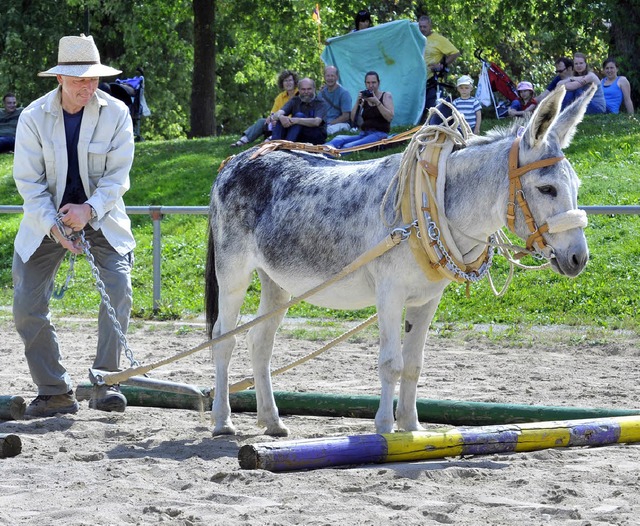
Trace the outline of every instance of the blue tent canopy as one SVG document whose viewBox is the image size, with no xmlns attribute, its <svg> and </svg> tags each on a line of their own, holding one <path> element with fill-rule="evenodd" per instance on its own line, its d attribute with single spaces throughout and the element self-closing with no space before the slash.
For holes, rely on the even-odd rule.
<svg viewBox="0 0 640 526">
<path fill-rule="evenodd" d="M 365 89 L 364 78 L 367 71 L 376 71 L 380 78 L 380 90 L 392 92 L 395 108 L 395 115 L 391 125 L 413 125 L 417 123 L 422 113 L 426 87 L 426 68 L 423 56 L 426 40 L 419 30 L 417 25 L 407 20 L 399 20 L 329 39 L 321 57 L 325 64 L 335 66 L 339 69 L 341 85 L 348 90 L 355 100 L 359 91 Z"/>
</svg>

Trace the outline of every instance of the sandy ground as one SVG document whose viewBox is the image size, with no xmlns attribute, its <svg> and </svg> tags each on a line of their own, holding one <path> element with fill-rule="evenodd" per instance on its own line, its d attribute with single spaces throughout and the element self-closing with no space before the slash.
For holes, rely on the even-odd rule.
<svg viewBox="0 0 640 526">
<path fill-rule="evenodd" d="M 598 448 L 570 448 L 415 462 L 280 473 L 241 469 L 236 456 L 241 445 L 273 441 L 256 427 L 255 414 L 234 414 L 238 436 L 212 438 L 210 418 L 195 411 L 131 407 L 123 414 L 108 414 L 89 409 L 85 400 L 78 414 L 53 418 L 0 422 L 0 432 L 20 435 L 23 451 L 17 456 L 0 460 L 0 524 L 123 525 L 127 524 L 376 525 L 380 524 L 533 525 L 554 524 L 571 525 L 640 524 L 640 445 L 617 444 Z M 453 330 L 441 328 L 430 336 L 418 395 L 422 398 L 627 409 L 640 408 L 640 339 L 637 335 L 563 328 L 502 330 L 493 327 Z M 376 333 L 368 332 L 273 380 L 275 390 L 378 395 Z M 138 360 L 145 364 L 201 344 L 206 339 L 202 323 L 135 323 L 128 338 Z M 0 323 L 0 394 L 22 396 L 28 401 L 35 395 L 15 330 L 6 317 Z M 76 382 L 85 382 L 95 346 L 95 324 L 80 320 L 56 320 L 66 364 Z M 292 439 L 375 433 L 372 420 L 285 415 Z M 291 320 L 278 338 L 273 364 L 278 367 L 319 347 L 323 342 L 291 338 L 295 330 L 311 338 L 326 335 L 326 329 Z M 209 386 L 214 372 L 207 350 L 153 372 L 156 378 Z M 249 374 L 247 350 L 241 337 L 231 366 L 234 381 Z"/>
</svg>

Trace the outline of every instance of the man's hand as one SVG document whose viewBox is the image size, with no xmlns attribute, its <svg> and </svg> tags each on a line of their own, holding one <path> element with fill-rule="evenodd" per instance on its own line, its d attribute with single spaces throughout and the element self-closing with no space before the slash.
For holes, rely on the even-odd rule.
<svg viewBox="0 0 640 526">
<path fill-rule="evenodd" d="M 58 210 L 62 215 L 61 220 L 64 226 L 65 231 L 65 235 L 60 232 L 57 225 L 51 229 L 51 234 L 61 245 L 72 253 L 79 254 L 83 251 L 81 244 L 81 240 L 79 238 L 72 241 L 64 235 L 69 236 L 74 232 L 78 232 L 84 229 L 91 217 L 91 206 L 85 203 L 83 204 L 66 204 Z"/>
<path fill-rule="evenodd" d="M 81 242 L 80 238 L 78 238 L 73 241 L 69 239 L 61 234 L 57 225 L 54 225 L 51 229 L 50 233 L 52 237 L 58 241 L 64 248 L 75 254 L 81 254 L 83 250 L 80 244 Z M 66 235 L 70 235 L 72 231 L 69 227 L 65 227 Z"/>
<path fill-rule="evenodd" d="M 279 120 L 282 126 L 286 128 L 293 126 L 292 118 L 288 116 L 284 115 L 279 116 Z"/>
<path fill-rule="evenodd" d="M 83 229 L 89 221 L 91 217 L 91 206 L 85 203 L 81 204 L 67 204 L 60 208 L 59 212 L 63 214 L 62 221 L 68 227 L 75 231 L 79 231 Z"/>
</svg>

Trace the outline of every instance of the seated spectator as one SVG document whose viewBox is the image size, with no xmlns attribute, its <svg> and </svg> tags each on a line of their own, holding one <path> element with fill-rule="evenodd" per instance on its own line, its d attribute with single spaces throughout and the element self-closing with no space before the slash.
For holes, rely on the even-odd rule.
<svg viewBox="0 0 640 526">
<path fill-rule="evenodd" d="M 272 108 L 270 114 L 267 118 L 260 118 L 252 125 L 244 131 L 240 139 L 230 145 L 233 147 L 239 147 L 253 142 L 261 136 L 270 136 L 272 128 L 275 123 L 274 113 L 280 109 L 297 93 L 297 88 L 298 78 L 297 74 L 289 70 L 284 70 L 279 74 L 277 82 L 278 87 L 281 91 L 276 97 Z"/>
<path fill-rule="evenodd" d="M 555 62 L 555 69 L 556 75 L 544 91 L 536 97 L 537 102 L 539 103 L 555 89 L 559 82 L 570 77 L 573 73 L 573 60 L 567 57 L 560 57 Z"/>
<path fill-rule="evenodd" d="M 325 118 L 327 111 L 327 104 L 316 95 L 315 82 L 309 78 L 299 80 L 298 87 L 299 94 L 287 102 L 281 109 L 274 113 L 274 117 L 277 121 L 273 129 L 272 140 L 278 140 L 283 139 L 294 142 L 305 142 L 313 144 L 323 144 L 327 137 L 327 131 Z"/>
<path fill-rule="evenodd" d="M 457 81 L 456 85 L 460 96 L 453 101 L 453 104 L 456 108 L 464 117 L 474 134 L 478 135 L 480 133 L 481 117 L 481 104 L 477 98 L 471 96 L 473 85 L 473 79 L 467 75 L 462 75 Z"/>
<path fill-rule="evenodd" d="M 374 25 L 373 24 L 369 10 L 364 9 L 360 11 L 355 15 L 355 28 L 351 31 L 353 32 L 369 28 Z"/>
<path fill-rule="evenodd" d="M 15 94 L 11 93 L 6 93 L 3 98 L 4 109 L 0 110 L 0 153 L 8 152 L 12 152 L 14 148 L 15 142 L 16 129 L 19 117 L 23 109 L 22 107 L 18 108 Z"/>
<path fill-rule="evenodd" d="M 357 124 L 361 131 L 358 135 L 338 135 L 326 144 L 338 149 L 353 147 L 371 143 L 387 138 L 390 131 L 390 124 L 394 116 L 394 104 L 392 94 L 388 92 L 382 92 L 378 89 L 380 84 L 379 75 L 374 71 L 368 71 L 365 76 L 365 83 L 366 89 L 360 92 L 351 112 L 351 122 Z"/>
<path fill-rule="evenodd" d="M 534 96 L 533 86 L 530 82 L 525 81 L 518 83 L 517 90 L 520 97 L 512 102 L 508 110 L 509 116 L 523 116 L 534 110 L 537 104 L 537 101 Z"/>
<path fill-rule="evenodd" d="M 338 83 L 339 72 L 337 68 L 333 66 L 326 66 L 324 74 L 325 85 L 318 94 L 320 98 L 324 100 L 327 105 L 327 113 L 326 118 L 328 135 L 333 135 L 341 131 L 350 130 L 350 112 L 352 105 L 352 98 L 348 91 Z"/>
<path fill-rule="evenodd" d="M 606 105 L 602 86 L 597 75 L 589 69 L 585 55 L 581 53 L 575 53 L 573 57 L 573 62 L 574 70 L 573 75 L 558 82 L 558 86 L 564 85 L 567 92 L 563 101 L 562 106 L 564 108 L 581 96 L 590 84 L 596 84 L 597 90 L 587 107 L 586 114 L 600 114 L 606 112 Z"/>
<path fill-rule="evenodd" d="M 634 109 L 630 94 L 630 83 L 626 77 L 618 75 L 618 67 L 614 58 L 607 58 L 603 63 L 603 70 L 606 76 L 601 82 L 606 104 L 606 113 L 619 113 L 623 101 L 627 113 L 634 114 Z"/>
</svg>

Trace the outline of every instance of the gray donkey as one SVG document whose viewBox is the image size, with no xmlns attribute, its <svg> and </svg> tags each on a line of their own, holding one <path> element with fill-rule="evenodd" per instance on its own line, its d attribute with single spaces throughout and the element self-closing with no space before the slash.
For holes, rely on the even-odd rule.
<svg viewBox="0 0 640 526">
<path fill-rule="evenodd" d="M 206 275 L 206 314 L 209 333 L 215 337 L 234 329 L 254 269 L 262 282 L 259 316 L 324 282 L 384 238 L 400 223 L 388 226 L 381 218 L 381 203 L 401 165 L 401 153 L 363 162 L 340 162 L 304 152 L 276 151 L 252 159 L 253 149 L 233 157 L 220 172 L 211 191 L 209 248 Z M 542 101 L 516 139 L 516 130 L 502 130 L 469 140 L 467 146 L 451 153 L 446 163 L 445 211 L 453 239 L 461 254 L 476 253 L 479 243 L 506 225 L 510 198 L 509 153 L 514 145 L 516 163 L 521 169 L 521 192 L 537 225 L 583 211 L 577 210 L 578 177 L 561 152 L 570 143 L 594 90 L 561 112 L 564 89 L 560 88 Z M 422 430 L 416 411 L 417 383 L 421 372 L 427 331 L 449 279 L 428 280 L 405 242 L 310 298 L 310 304 L 339 309 L 358 309 L 376 305 L 380 331 L 379 370 L 381 397 L 374 424 L 378 433 L 388 433 L 394 430 L 393 399 L 398 382 L 397 429 L 408 431 Z M 255 381 L 258 425 L 266 426 L 266 433 L 273 436 L 289 435 L 276 408 L 269 369 L 276 330 L 283 318 L 284 312 L 252 328 L 247 336 Z M 577 277 L 588 261 L 588 249 L 583 229 L 586 220 L 562 229 L 540 231 L 544 253 L 556 273 Z M 213 347 L 215 363 L 214 435 L 235 434 L 229 403 L 228 370 L 236 338 L 228 338 Z M 514 232 L 525 240 L 532 234 L 521 205 L 516 205 L 512 215 Z M 384 216 L 394 217 L 393 200 L 384 200 Z"/>
</svg>

